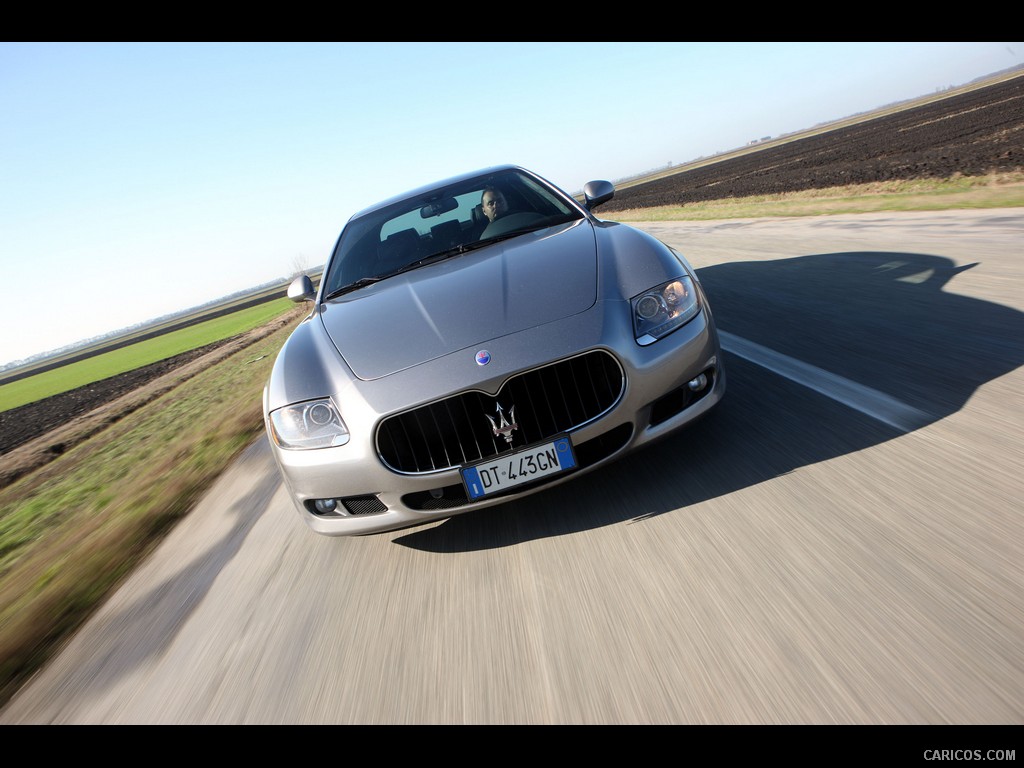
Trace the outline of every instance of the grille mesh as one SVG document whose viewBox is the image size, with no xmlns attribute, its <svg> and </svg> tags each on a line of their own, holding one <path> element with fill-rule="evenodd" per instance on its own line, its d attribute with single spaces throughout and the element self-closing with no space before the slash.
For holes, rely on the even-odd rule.
<svg viewBox="0 0 1024 768">
<path fill-rule="evenodd" d="M 622 368 L 608 352 L 594 351 L 520 374 L 506 381 L 496 397 L 480 392 L 467 392 L 385 419 L 378 428 L 377 441 L 379 456 L 388 467 L 403 473 L 426 473 L 456 467 L 464 463 L 474 462 L 550 438 L 554 435 L 574 429 L 596 418 L 611 408 L 622 394 L 624 383 Z M 502 406 L 506 420 L 517 424 L 511 444 L 494 434 L 487 416 L 499 421 L 498 404 Z"/>
<path fill-rule="evenodd" d="M 354 515 L 366 515 L 377 514 L 388 510 L 387 508 L 376 496 L 351 497 L 341 500 L 349 514 Z"/>
</svg>

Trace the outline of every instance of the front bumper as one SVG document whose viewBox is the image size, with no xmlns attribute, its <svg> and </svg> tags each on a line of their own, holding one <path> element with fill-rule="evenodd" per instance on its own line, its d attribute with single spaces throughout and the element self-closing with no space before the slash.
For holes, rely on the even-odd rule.
<svg viewBox="0 0 1024 768">
<path fill-rule="evenodd" d="M 284 482 L 305 524 L 323 535 L 361 535 L 405 528 L 504 503 L 568 481 L 687 426 L 717 405 L 725 390 L 725 376 L 717 333 L 706 306 L 696 318 L 655 344 L 639 346 L 632 337 L 627 304 L 612 301 L 551 326 L 535 328 L 489 342 L 492 363 L 483 368 L 475 363 L 475 350 L 460 350 L 434 361 L 374 382 L 358 382 L 335 397 L 353 437 L 348 444 L 334 448 L 300 451 L 282 449 L 271 442 Z M 612 354 L 623 368 L 624 386 L 619 401 L 601 417 L 569 433 L 580 464 L 576 470 L 477 501 L 467 500 L 458 468 L 419 474 L 402 474 L 386 468 L 378 456 L 374 438 L 379 421 L 390 415 L 467 389 L 495 393 L 510 376 L 586 351 L 602 349 Z M 326 513 L 315 512 L 314 500 L 339 499 L 336 508 Z M 695 393 L 687 383 L 704 374 L 707 386 Z"/>
</svg>

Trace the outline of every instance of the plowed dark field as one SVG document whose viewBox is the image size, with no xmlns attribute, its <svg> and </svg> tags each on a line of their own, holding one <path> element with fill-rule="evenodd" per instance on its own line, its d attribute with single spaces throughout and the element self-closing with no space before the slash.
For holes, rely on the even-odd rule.
<svg viewBox="0 0 1024 768">
<path fill-rule="evenodd" d="M 601 207 L 602 216 L 614 211 L 825 188 L 882 181 L 949 178 L 955 175 L 983 176 L 993 172 L 1017 171 L 1024 167 L 1024 75 L 1010 81 L 850 126 L 734 157 L 643 184 L 618 190 L 613 200 Z"/>
<path fill-rule="evenodd" d="M 882 181 L 986 175 L 992 172 L 1020 171 L 1024 166 L 1024 75 L 1008 81 L 925 105 L 775 146 L 769 144 L 754 151 L 657 180 L 617 190 L 615 198 L 600 209 L 602 215 L 622 210 L 718 199 L 809 190 Z M 196 357 L 194 352 L 0 414 L 0 455 L 47 433 L 54 426 L 66 423 L 162 375 Z"/>
</svg>

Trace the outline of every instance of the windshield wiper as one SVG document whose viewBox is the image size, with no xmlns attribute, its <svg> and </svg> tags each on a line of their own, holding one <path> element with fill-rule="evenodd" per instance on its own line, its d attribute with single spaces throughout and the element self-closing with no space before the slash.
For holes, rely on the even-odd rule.
<svg viewBox="0 0 1024 768">
<path fill-rule="evenodd" d="M 491 241 L 474 241 L 457 245 L 424 258 L 414 263 L 409 267 L 420 266 L 442 260 L 475 250 L 485 245 Z"/>
<path fill-rule="evenodd" d="M 442 260 L 473 251 L 478 249 L 525 233 L 535 229 L 527 228 L 516 230 L 486 239 L 458 245 L 410 263 L 400 268 L 379 276 L 367 277 L 362 278 L 335 290 L 326 295 L 323 300 L 326 301 L 386 279 Z"/>
<path fill-rule="evenodd" d="M 570 216 L 549 216 L 541 221 L 527 224 L 477 242 L 473 245 L 480 246 L 502 241 L 525 234 L 556 226 L 578 220 L 580 217 Z"/>
<path fill-rule="evenodd" d="M 429 255 L 412 262 L 380 278 L 393 276 L 402 273 L 472 251 L 489 244 L 495 240 L 490 240 L 486 241 L 475 241 L 457 245 L 447 249 Z"/>
<path fill-rule="evenodd" d="M 385 275 L 383 276 L 365 277 L 337 289 L 331 292 L 324 297 L 324 301 L 330 300 L 344 294 L 375 283 L 391 275 Z"/>
<path fill-rule="evenodd" d="M 477 242 L 474 246 L 480 247 L 500 242 L 545 228 L 542 226 L 529 226 L 527 227 L 515 229 Z"/>
</svg>

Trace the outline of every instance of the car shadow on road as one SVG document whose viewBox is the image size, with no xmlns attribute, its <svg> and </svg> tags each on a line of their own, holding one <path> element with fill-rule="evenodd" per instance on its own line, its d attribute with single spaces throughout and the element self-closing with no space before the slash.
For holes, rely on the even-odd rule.
<svg viewBox="0 0 1024 768">
<path fill-rule="evenodd" d="M 981 386 L 1019 367 L 1024 360 L 1024 313 L 1007 306 L 955 293 L 955 278 L 978 264 L 958 265 L 948 258 L 914 253 L 848 252 L 719 265 L 698 270 L 720 330 L 897 400 L 923 415 L 925 425 L 959 411 Z M 453 517 L 439 526 L 397 534 L 394 543 L 430 552 L 476 551 L 676 512 L 810 465 L 885 442 L 905 432 L 792 382 L 730 352 L 726 344 L 727 393 L 716 412 L 686 430 L 575 481 L 505 505 Z"/>
</svg>

